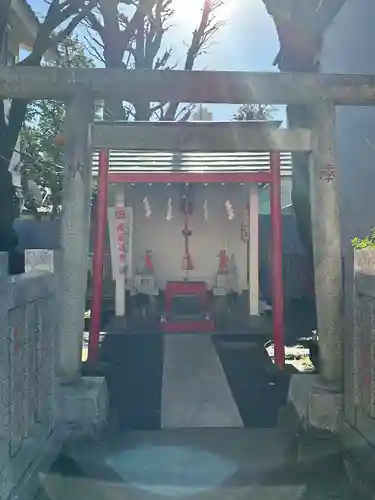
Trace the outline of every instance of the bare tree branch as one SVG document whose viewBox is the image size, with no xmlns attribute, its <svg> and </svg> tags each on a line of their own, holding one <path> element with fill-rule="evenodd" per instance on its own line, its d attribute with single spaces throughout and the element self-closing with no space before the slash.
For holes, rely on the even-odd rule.
<svg viewBox="0 0 375 500">
<path fill-rule="evenodd" d="M 85 37 L 84 35 L 85 45 L 86 49 L 91 56 L 99 61 L 105 64 L 105 60 L 101 51 L 99 50 L 103 48 L 103 44 L 98 40 L 93 37 L 89 30 L 87 30 Z M 97 45 L 99 48 L 95 47 Z"/>
<path fill-rule="evenodd" d="M 66 28 L 63 29 L 52 37 L 51 44 L 49 48 L 54 48 L 71 34 L 72 34 L 75 29 L 80 23 L 91 11 L 97 4 L 97 0 L 91 0 L 87 5 L 82 8 L 80 12 L 71 21 Z"/>
<path fill-rule="evenodd" d="M 0 250 L 11 251 L 16 247 L 17 240 L 12 223 L 16 215 L 15 190 L 9 170 L 9 166 L 25 117 L 28 101 L 14 98 L 11 102 L 7 124 L 4 117 L 4 102 L 0 96 Z M 18 64 L 24 66 L 39 66 L 44 55 L 49 48 L 55 47 L 62 39 L 73 31 L 86 14 L 95 4 L 94 0 L 66 0 L 61 3 L 57 0 L 51 0 L 47 13 L 43 21 L 39 26 L 36 38 L 31 53 Z M 6 31 L 1 32 L 9 19 L 10 5 L 8 0 L 0 0 L 0 44 Z M 62 27 L 57 33 L 58 27 Z"/>
<path fill-rule="evenodd" d="M 172 48 L 167 48 L 158 56 L 162 46 L 163 35 L 170 27 L 170 21 L 174 12 L 172 0 L 114 0 L 110 2 L 106 0 L 99 0 L 100 14 L 100 21 L 93 11 L 87 15 L 89 27 L 98 33 L 103 43 L 94 48 L 90 42 L 90 50 L 97 55 L 102 49 L 106 67 L 114 68 L 129 67 L 154 69 L 173 70 L 178 64 L 171 64 Z M 224 23 L 217 18 L 217 9 L 223 5 L 226 0 L 203 0 L 202 14 L 198 27 L 193 33 L 191 42 L 187 51 L 184 67 L 187 71 L 193 69 L 196 58 L 206 49 Z M 179 103 L 162 103 L 151 106 L 146 95 L 142 102 L 133 103 L 136 109 L 135 118 L 145 120 L 157 116 L 161 119 L 173 120 L 177 115 L 179 119 L 188 119 L 192 110 L 185 107 L 178 112 Z M 113 119 L 124 119 L 124 103 L 116 98 L 108 98 L 105 104 L 105 115 Z M 118 5 L 124 3 L 133 6 L 129 11 L 119 10 Z"/>
<path fill-rule="evenodd" d="M 61 40 L 70 35 L 79 23 L 96 3 L 95 0 L 91 0 L 88 4 L 80 1 L 77 5 L 78 13 L 69 23 L 66 28 L 60 31 L 57 35 L 53 35 L 54 30 L 71 16 L 72 8 L 72 4 L 59 4 L 59 0 L 53 0 L 43 22 L 40 26 L 38 32 L 31 54 L 18 64 L 22 66 L 38 66 L 40 63 L 46 51 L 52 47 L 56 47 Z M 6 142 L 5 150 L 3 155 L 10 160 L 22 126 L 28 102 L 27 100 L 17 99 L 12 100 L 9 115 L 9 123 L 11 126 L 6 127 L 5 138 Z"/>
<path fill-rule="evenodd" d="M 196 107 L 195 104 L 189 104 L 183 107 L 182 107 L 180 111 L 178 111 L 175 117 L 176 122 L 177 121 L 181 121 L 183 122 L 188 121 Z"/>
<path fill-rule="evenodd" d="M 201 19 L 198 28 L 193 33 L 192 40 L 187 52 L 184 67 L 185 70 L 192 70 L 196 59 L 199 55 L 205 46 L 217 33 L 223 23 L 221 21 L 217 21 L 215 14 L 217 9 L 223 5 L 223 0 L 204 0 Z M 171 102 L 165 114 L 164 119 L 169 121 L 174 120 L 179 104 L 176 102 Z"/>
<path fill-rule="evenodd" d="M 149 69 L 152 69 L 154 61 L 161 46 L 162 38 L 165 31 L 163 24 L 168 18 L 168 14 L 162 15 L 165 10 L 166 2 L 162 0 L 157 0 L 155 7 L 155 11 L 154 22 L 149 24 L 149 30 L 146 36 L 145 55 L 145 63 Z M 173 12 L 170 8 L 168 11 L 170 17 Z"/>
<path fill-rule="evenodd" d="M 90 12 L 87 16 L 87 22 L 88 26 L 96 32 L 101 36 L 102 36 L 104 28 L 104 27 L 99 21 L 94 12 Z"/>
</svg>

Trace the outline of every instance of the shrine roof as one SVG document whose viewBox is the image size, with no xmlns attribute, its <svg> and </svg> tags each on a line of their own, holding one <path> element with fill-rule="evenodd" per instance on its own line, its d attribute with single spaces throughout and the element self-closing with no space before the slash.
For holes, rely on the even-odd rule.
<svg viewBox="0 0 375 500">
<path fill-rule="evenodd" d="M 247 172 L 265 172 L 270 170 L 269 152 L 239 153 L 185 153 L 183 154 L 175 153 L 131 151 L 111 151 L 109 162 L 109 173 L 168 173 L 172 172 L 191 173 L 224 173 Z M 292 172 L 291 153 L 281 153 L 281 175 L 290 177 Z M 98 174 L 98 153 L 94 153 L 92 171 L 95 178 Z"/>
</svg>

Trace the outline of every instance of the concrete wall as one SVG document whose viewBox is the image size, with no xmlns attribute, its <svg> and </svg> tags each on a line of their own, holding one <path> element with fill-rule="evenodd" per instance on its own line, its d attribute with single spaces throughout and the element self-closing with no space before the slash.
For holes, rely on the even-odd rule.
<svg viewBox="0 0 375 500">
<path fill-rule="evenodd" d="M 0 252 L 0 499 L 7 499 L 11 493 L 21 499 L 32 498 L 38 484 L 37 469 L 44 460 L 48 463 L 48 454 L 58 449 L 62 439 L 58 430 L 56 419 L 56 359 L 57 349 L 55 295 L 55 276 L 47 272 L 32 272 L 14 277 L 7 275 L 6 254 Z"/>
</svg>

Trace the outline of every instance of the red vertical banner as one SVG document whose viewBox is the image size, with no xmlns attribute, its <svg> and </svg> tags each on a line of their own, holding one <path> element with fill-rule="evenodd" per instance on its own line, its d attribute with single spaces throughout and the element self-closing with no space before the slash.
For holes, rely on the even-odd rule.
<svg viewBox="0 0 375 500">
<path fill-rule="evenodd" d="M 272 286 L 273 308 L 274 344 L 275 352 L 275 362 L 279 367 L 283 367 L 285 362 L 285 347 L 284 324 L 283 282 L 283 277 L 282 254 L 283 250 L 282 235 L 281 189 L 280 166 L 280 152 L 270 152 L 271 181 L 270 196 L 271 220 L 271 230 L 272 234 L 271 239 Z"/>
<path fill-rule="evenodd" d="M 123 278 L 128 285 L 133 277 L 133 267 L 132 263 L 133 253 L 133 207 L 121 205 L 117 205 L 113 207 L 108 206 L 108 215 L 109 233 L 112 269 L 112 276 L 114 281 L 123 280 Z"/>
<path fill-rule="evenodd" d="M 95 226 L 95 241 L 94 243 L 92 297 L 91 316 L 89 341 L 88 352 L 88 361 L 93 364 L 98 360 L 99 346 L 99 340 L 101 321 L 102 296 L 103 290 L 103 271 L 107 215 L 108 193 L 108 183 L 109 153 L 106 149 L 99 152 L 99 166 L 98 185 Z"/>
<path fill-rule="evenodd" d="M 116 207 L 115 210 L 116 237 L 119 266 L 118 272 L 122 275 L 126 274 L 125 273 L 125 257 L 126 253 L 125 242 L 125 207 Z"/>
</svg>

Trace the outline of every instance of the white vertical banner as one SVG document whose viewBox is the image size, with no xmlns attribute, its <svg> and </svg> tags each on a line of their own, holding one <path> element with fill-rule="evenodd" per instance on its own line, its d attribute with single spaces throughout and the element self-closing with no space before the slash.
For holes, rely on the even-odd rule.
<svg viewBox="0 0 375 500">
<path fill-rule="evenodd" d="M 108 207 L 108 218 L 111 256 L 113 279 L 117 280 L 123 277 L 127 280 L 133 279 L 133 267 L 132 263 L 133 251 L 133 228 L 134 224 L 133 211 L 133 207 L 125 207 L 118 206 L 114 207 Z"/>
<path fill-rule="evenodd" d="M 134 218 L 133 207 L 125 207 L 125 219 L 124 223 L 125 249 L 125 276 L 128 281 L 132 280 L 133 276 L 133 244 L 134 222 Z"/>
</svg>

